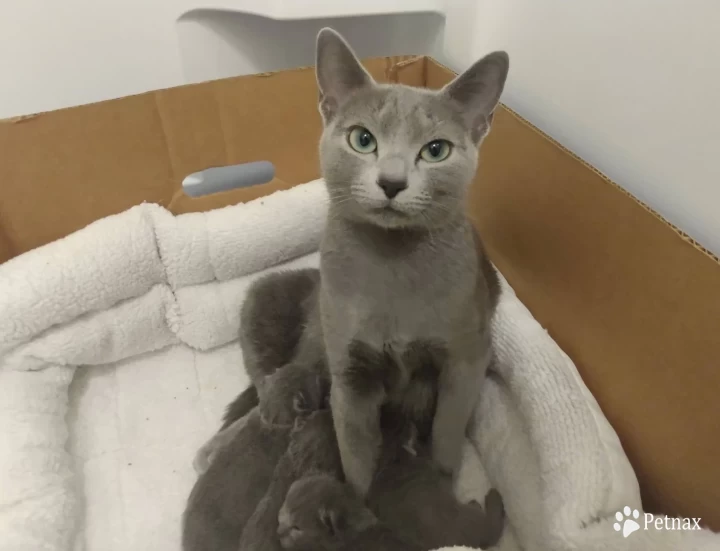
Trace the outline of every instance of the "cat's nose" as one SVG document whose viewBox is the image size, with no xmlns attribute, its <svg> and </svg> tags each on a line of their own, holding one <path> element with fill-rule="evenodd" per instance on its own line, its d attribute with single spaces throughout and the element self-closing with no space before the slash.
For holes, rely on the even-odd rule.
<svg viewBox="0 0 720 551">
<path fill-rule="evenodd" d="M 403 190 L 407 188 L 407 180 L 380 178 L 377 182 L 380 188 L 382 188 L 386 196 L 390 199 L 395 197 Z"/>
</svg>

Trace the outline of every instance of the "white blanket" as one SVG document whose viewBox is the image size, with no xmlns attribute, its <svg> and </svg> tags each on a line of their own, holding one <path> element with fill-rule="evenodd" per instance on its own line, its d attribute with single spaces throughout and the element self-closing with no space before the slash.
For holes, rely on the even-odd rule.
<svg viewBox="0 0 720 551">
<path fill-rule="evenodd" d="M 194 478 L 191 465 L 194 452 L 217 427 L 223 406 L 246 384 L 238 344 L 239 308 L 249 283 L 264 271 L 296 258 L 294 265 L 314 265 L 328 200 L 321 182 L 314 182 L 249 203 L 210 212 L 174 217 L 157 205 L 142 205 L 100 221 L 68 237 L 0 265 L 0 550 L 178 550 L 180 513 Z M 481 498 L 489 485 L 497 486 L 505 499 L 510 523 L 499 548 L 507 550 L 637 550 L 720 549 L 720 537 L 709 532 L 644 530 L 642 511 L 637 521 L 641 528 L 626 538 L 614 529 L 634 520 L 633 510 L 641 509 L 637 481 L 617 438 L 568 359 L 505 284 L 494 329 L 499 365 L 486 383 L 469 436 L 457 489 L 460 498 Z M 615 512 L 629 505 L 630 519 L 615 520 Z"/>
</svg>

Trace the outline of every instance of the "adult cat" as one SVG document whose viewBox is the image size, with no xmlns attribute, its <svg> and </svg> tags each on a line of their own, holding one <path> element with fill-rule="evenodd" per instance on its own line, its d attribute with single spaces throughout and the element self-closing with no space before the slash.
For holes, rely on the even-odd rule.
<svg viewBox="0 0 720 551">
<path fill-rule="evenodd" d="M 498 293 L 498 279 L 464 210 L 467 191 L 476 171 L 479 145 L 488 131 L 508 73 L 509 59 L 505 52 L 494 52 L 483 58 L 440 91 L 374 83 L 343 38 L 331 29 L 322 29 L 317 38 L 317 76 L 324 129 L 320 143 L 321 167 L 330 198 L 327 226 L 321 246 L 321 280 L 319 298 L 322 331 L 332 383 L 330 400 L 345 476 L 360 496 L 365 496 L 373 478 L 382 440 L 379 422 L 380 407 L 389 399 L 381 385 L 373 392 L 357 388 L 349 350 L 358 343 L 401 356 L 408 344 L 420 340 L 439 342 L 448 350 L 448 360 L 440 376 L 437 405 L 432 427 L 432 457 L 449 474 L 457 468 L 468 421 L 477 399 L 491 355 L 489 328 Z"/>
</svg>

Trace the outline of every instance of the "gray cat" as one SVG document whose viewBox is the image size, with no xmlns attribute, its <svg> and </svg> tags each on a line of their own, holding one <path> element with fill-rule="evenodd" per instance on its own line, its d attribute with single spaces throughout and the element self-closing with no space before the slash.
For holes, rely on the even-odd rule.
<svg viewBox="0 0 720 551">
<path fill-rule="evenodd" d="M 321 339 L 309 329 L 310 313 L 316 309 L 320 275 L 318 269 L 300 269 L 271 272 L 252 282 L 241 308 L 240 342 L 246 371 L 252 383 L 226 408 L 221 432 L 244 416 L 259 403 L 256 384 L 265 377 L 296 358 L 306 365 L 316 366 L 320 373 L 325 373 Z"/>
<path fill-rule="evenodd" d="M 377 350 L 388 347 L 397 352 L 418 339 L 442 342 L 449 355 L 441 377 L 432 429 L 432 457 L 448 474 L 457 471 L 466 428 L 480 391 L 491 355 L 489 330 L 498 291 L 497 275 L 482 251 L 481 243 L 465 212 L 466 195 L 476 171 L 479 145 L 487 133 L 508 73 L 509 59 L 505 52 L 490 53 L 440 91 L 374 83 L 344 40 L 331 29 L 322 29 L 317 40 L 317 76 L 324 129 L 320 143 L 321 168 L 330 197 L 327 225 L 321 245 L 321 283 L 319 301 L 323 336 L 332 380 L 331 403 L 345 476 L 360 495 L 366 495 L 376 467 L 381 440 L 378 418 L 381 405 L 388 400 L 382 389 L 370 393 L 358 391 L 348 373 L 351 343 L 362 342 Z"/>
<path fill-rule="evenodd" d="M 287 493 L 293 482 L 309 474 L 320 473 L 336 478 L 342 478 L 342 467 L 334 434 L 331 414 L 328 410 L 318 412 L 301 421 L 291 435 L 289 447 L 278 463 L 267 491 L 243 531 L 239 547 L 239 551 L 282 551 L 278 534 L 278 515 Z"/>
<path fill-rule="evenodd" d="M 350 486 L 326 475 L 314 475 L 299 480 L 290 487 L 278 517 L 278 536 L 282 549 L 288 551 L 424 551 L 428 549 L 399 537 L 386 525 L 380 522 L 357 496 Z"/>
<path fill-rule="evenodd" d="M 261 404 L 235 425 L 226 430 L 233 433 L 229 441 L 219 442 L 216 449 L 209 451 L 206 469 L 199 477 L 190 494 L 183 519 L 182 547 L 184 551 L 236 551 L 243 529 L 266 492 L 279 459 L 287 451 L 293 420 L 309 415 L 322 407 L 323 398 L 316 373 L 312 370 L 290 369 L 286 366 L 260 381 Z"/>
</svg>

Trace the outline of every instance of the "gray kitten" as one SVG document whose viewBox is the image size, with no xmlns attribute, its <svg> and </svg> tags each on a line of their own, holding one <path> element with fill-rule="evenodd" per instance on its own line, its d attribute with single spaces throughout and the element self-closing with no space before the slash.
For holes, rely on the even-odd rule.
<svg viewBox="0 0 720 551">
<path fill-rule="evenodd" d="M 457 500 L 447 476 L 434 465 L 425 446 L 413 440 L 409 443 L 384 452 L 379 461 L 379 466 L 368 493 L 367 502 L 372 511 L 399 536 L 408 541 L 414 541 L 427 550 L 453 546 L 464 546 L 483 549 L 496 545 L 503 533 L 505 521 L 503 501 L 498 491 L 492 488 L 486 495 L 484 511 L 477 502 L 462 503 Z"/>
<path fill-rule="evenodd" d="M 257 392 L 259 399 L 258 412 L 263 423 L 279 427 L 289 427 L 298 416 L 305 416 L 324 407 L 328 396 L 327 380 L 318 374 L 315 368 L 300 364 L 290 363 L 257 381 Z M 197 452 L 193 464 L 198 475 L 204 473 L 222 448 L 228 445 L 245 426 L 247 415 L 237 420 L 217 433 Z"/>
<path fill-rule="evenodd" d="M 227 407 L 221 432 L 244 416 L 259 403 L 257 384 L 266 376 L 297 358 L 303 363 L 315 366 L 324 359 L 320 339 L 308 329 L 310 313 L 316 309 L 320 275 L 318 269 L 300 269 L 271 272 L 252 282 L 241 308 L 240 343 L 246 370 L 252 383 Z M 318 371 L 323 374 L 324 369 L 319 366 Z"/>
<path fill-rule="evenodd" d="M 488 131 L 508 73 L 509 59 L 505 52 L 490 53 L 440 91 L 375 83 L 343 39 L 331 29 L 322 29 L 317 38 L 317 76 L 324 129 L 320 143 L 321 168 L 331 200 L 321 248 L 321 284 L 319 300 L 323 334 L 332 381 L 331 402 L 345 475 L 360 495 L 367 494 L 377 462 L 381 439 L 378 419 L 380 406 L 388 400 L 384 392 L 359 393 L 348 376 L 350 343 L 363 342 L 378 350 L 388 346 L 397 352 L 417 339 L 443 342 L 449 357 L 441 376 L 432 431 L 432 457 L 447 473 L 453 473 L 459 464 L 466 428 L 480 391 L 491 354 L 490 325 L 498 290 L 497 277 L 465 212 L 466 197 L 477 168 L 479 145 Z"/>
<path fill-rule="evenodd" d="M 278 517 L 278 536 L 283 550 L 289 551 L 424 551 L 428 549 L 400 538 L 387 526 L 379 521 L 357 496 L 350 486 L 325 475 L 314 475 L 299 480 L 290 487 Z"/>
<path fill-rule="evenodd" d="M 278 515 L 287 493 L 293 482 L 310 473 L 323 473 L 327 476 L 338 478 L 342 477 L 342 468 L 333 428 L 330 411 L 320 411 L 300 421 L 291 435 L 290 443 L 287 451 L 278 462 L 268 489 L 243 531 L 239 547 L 239 551 L 282 551 L 278 534 Z"/>
<path fill-rule="evenodd" d="M 236 551 L 239 540 L 246 523 L 265 494 L 279 459 L 287 450 L 293 421 L 319 409 L 324 401 L 315 371 L 286 366 L 260 381 L 261 405 L 249 413 L 247 417 L 217 436 L 232 433 L 232 439 L 218 443 L 217 448 L 209 451 L 206 469 L 199 477 L 190 494 L 183 518 L 182 546 L 184 551 Z"/>
<path fill-rule="evenodd" d="M 367 506 L 404 542 L 413 542 L 425 549 L 432 549 L 455 545 L 485 548 L 496 544 L 504 530 L 504 509 L 500 495 L 495 489 L 487 493 L 485 511 L 476 503 L 462 504 L 456 498 L 453 492 L 451 480 L 433 464 L 424 445 L 415 438 L 414 426 L 408 423 L 403 413 L 395 408 L 384 408 L 381 417 L 383 445 L 378 464 L 378 468 L 366 499 Z M 321 412 L 326 422 L 324 434 L 318 429 L 313 436 L 323 443 L 323 448 L 336 441 L 330 419 L 330 412 Z M 284 493 L 288 491 L 287 483 L 276 495 L 272 511 L 278 514 Z M 309 470 L 305 469 L 286 479 L 291 482 Z M 268 520 L 265 525 L 265 538 L 270 538 L 266 533 L 274 525 Z M 307 505 L 308 509 L 316 513 L 318 509 Z M 285 522 L 285 528 L 294 524 Z M 286 535 L 287 530 L 280 530 Z"/>
</svg>

